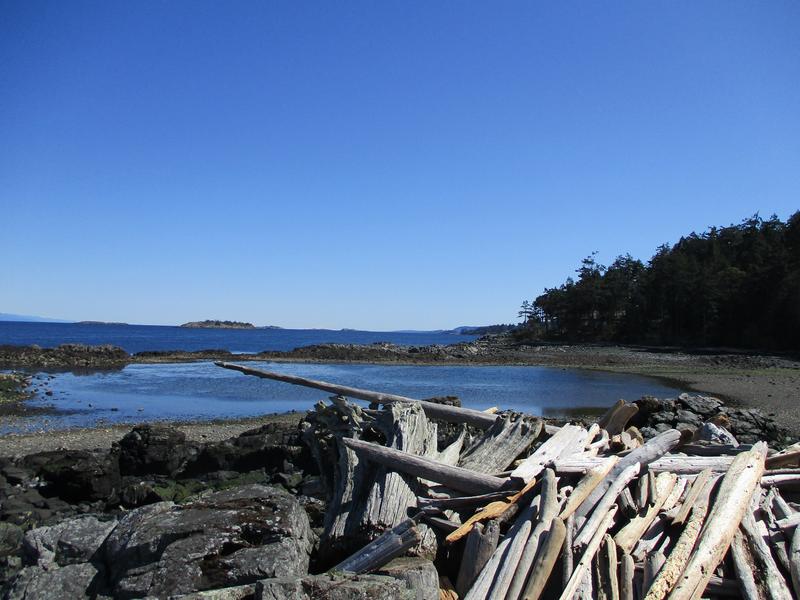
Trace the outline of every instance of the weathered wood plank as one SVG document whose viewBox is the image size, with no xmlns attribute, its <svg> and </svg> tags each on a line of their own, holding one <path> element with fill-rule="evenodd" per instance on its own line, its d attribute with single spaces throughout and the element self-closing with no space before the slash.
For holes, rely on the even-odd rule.
<svg viewBox="0 0 800 600">
<path fill-rule="evenodd" d="M 583 450 L 588 434 L 587 430 L 578 426 L 567 424 L 560 428 L 558 432 L 548 439 L 530 456 L 523 461 L 511 474 L 511 478 L 521 480 L 527 483 L 536 477 L 552 461 L 562 456 L 566 456 Z"/>
</svg>

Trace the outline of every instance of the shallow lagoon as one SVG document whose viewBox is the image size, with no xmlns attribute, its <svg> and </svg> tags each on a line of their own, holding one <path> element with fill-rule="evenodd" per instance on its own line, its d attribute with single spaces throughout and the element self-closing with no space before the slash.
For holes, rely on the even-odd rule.
<svg viewBox="0 0 800 600">
<path fill-rule="evenodd" d="M 158 420 L 175 421 L 243 418 L 290 410 L 305 411 L 328 396 L 325 392 L 247 376 L 204 362 L 194 363 L 129 365 L 120 370 L 85 373 L 37 374 L 34 384 L 39 387 L 39 395 L 28 403 L 33 407 L 53 406 L 55 413 L 0 425 L 0 433 L 19 432 L 47 428 L 79 427 Z M 528 366 L 418 366 L 247 362 L 249 366 L 422 399 L 435 396 L 456 395 L 466 407 L 482 409 L 494 406 L 547 416 L 556 416 L 605 408 L 620 398 L 633 400 L 647 394 L 662 397 L 674 396 L 682 391 L 653 378 L 595 371 Z M 53 391 L 51 396 L 44 395 L 45 390 Z"/>
</svg>

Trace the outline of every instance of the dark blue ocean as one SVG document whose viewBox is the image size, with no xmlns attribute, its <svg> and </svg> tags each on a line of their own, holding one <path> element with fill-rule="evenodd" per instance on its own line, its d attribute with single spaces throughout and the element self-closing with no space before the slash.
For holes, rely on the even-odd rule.
<svg viewBox="0 0 800 600">
<path fill-rule="evenodd" d="M 42 347 L 53 347 L 63 343 L 78 343 L 91 345 L 108 344 L 118 346 L 131 353 L 149 350 L 186 350 L 223 349 L 238 353 L 256 353 L 262 351 L 291 350 L 297 347 L 325 343 L 371 344 L 377 342 L 389 342 L 402 345 L 450 344 L 474 340 L 476 336 L 437 332 L 376 332 L 349 330 L 296 329 L 199 329 L 168 326 L 22 322 L 0 321 L 0 344 L 28 345 L 36 344 Z"/>
<path fill-rule="evenodd" d="M 32 408 L 45 410 L 45 415 L 0 420 L 0 434 L 63 428 L 154 421 L 176 421 L 242 418 L 292 410 L 305 411 L 328 396 L 324 392 L 252 377 L 217 367 L 210 362 L 167 364 L 136 364 L 112 371 L 34 373 L 35 398 L 27 403 Z M 622 397 L 631 401 L 646 394 L 661 397 L 674 396 L 682 391 L 652 378 L 587 370 L 524 366 L 426 366 L 247 362 L 251 366 L 421 399 L 445 395 L 457 395 L 465 406 L 481 410 L 493 406 L 547 416 L 565 415 L 603 409 Z M 187 349 L 221 348 L 235 351 L 286 350 L 300 345 L 326 342 L 365 343 L 384 341 L 417 345 L 454 342 L 472 339 L 468 336 L 434 333 L 380 333 L 349 331 L 289 330 L 198 330 L 170 327 L 11 323 L 0 323 L 0 343 L 55 345 L 67 342 L 94 344 L 111 343 L 133 352 L 150 349 Z"/>
</svg>

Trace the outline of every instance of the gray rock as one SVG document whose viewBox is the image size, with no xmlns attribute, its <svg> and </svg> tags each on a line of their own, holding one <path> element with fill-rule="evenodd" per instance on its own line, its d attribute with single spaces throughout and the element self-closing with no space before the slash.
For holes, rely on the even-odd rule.
<svg viewBox="0 0 800 600">
<path fill-rule="evenodd" d="M 169 476 L 174 476 L 197 450 L 192 444 L 187 443 L 185 434 L 181 431 L 172 427 L 147 424 L 135 427 L 115 445 L 119 452 L 119 467 L 122 475 L 138 475 L 157 474 Z"/>
<path fill-rule="evenodd" d="M 702 419 L 698 415 L 693 412 L 681 409 L 676 412 L 676 421 L 680 423 L 685 423 L 694 426 L 695 428 L 702 425 Z"/>
<path fill-rule="evenodd" d="M 723 402 L 715 398 L 703 396 L 692 396 L 685 394 L 681 394 L 679 397 L 680 402 L 689 410 L 704 417 L 708 417 L 717 413 Z"/>
<path fill-rule="evenodd" d="M 409 589 L 413 591 L 415 600 L 439 600 L 439 576 L 437 570 L 431 561 L 422 558 L 412 557 L 396 558 L 376 572 L 376 574 L 389 576 L 404 582 Z"/>
<path fill-rule="evenodd" d="M 278 488 L 256 485 L 248 485 L 224 491 L 204 494 L 197 501 L 179 506 L 164 502 L 133 510 L 124 517 L 107 539 L 104 547 L 105 557 L 111 571 L 110 578 L 115 597 L 130 598 L 152 595 L 161 597 L 254 583 L 259 579 L 307 574 L 312 536 L 307 516 L 294 497 Z"/>
<path fill-rule="evenodd" d="M 95 589 L 100 578 L 98 569 L 90 563 L 83 563 L 61 567 L 57 567 L 46 570 L 39 565 L 24 568 L 17 576 L 6 596 L 6 600 L 70 600 L 95 596 Z"/>
<path fill-rule="evenodd" d="M 246 585 L 210 590 L 175 596 L 170 596 L 170 600 L 251 600 L 255 595 L 256 584 Z"/>
<path fill-rule="evenodd" d="M 381 575 L 341 576 L 319 575 L 300 578 L 282 578 L 261 580 L 256 585 L 255 600 L 412 600 L 416 598 L 415 592 L 407 588 L 405 583 L 395 578 Z"/>
<path fill-rule="evenodd" d="M 699 440 L 721 444 L 726 444 L 738 447 L 739 443 L 733 434 L 726 429 L 713 423 L 707 422 L 700 429 L 698 435 Z"/>
<path fill-rule="evenodd" d="M 91 514 L 70 519 L 53 526 L 43 527 L 30 530 L 24 535 L 23 549 L 28 561 L 46 568 L 55 563 L 60 566 L 91 561 L 108 535 L 114 528 L 117 520 L 110 520 L 102 521 Z"/>
<path fill-rule="evenodd" d="M 11 523 L 0 522 L 0 557 L 11 555 L 17 553 L 22 543 L 23 537 L 23 530 L 18 526 Z"/>
</svg>

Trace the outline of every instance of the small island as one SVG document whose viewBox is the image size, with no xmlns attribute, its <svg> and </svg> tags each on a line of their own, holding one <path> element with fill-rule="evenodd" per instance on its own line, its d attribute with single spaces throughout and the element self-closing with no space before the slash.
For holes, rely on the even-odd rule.
<svg viewBox="0 0 800 600">
<path fill-rule="evenodd" d="M 184 323 L 179 327 L 190 328 L 210 328 L 233 329 L 255 329 L 255 327 L 252 323 L 223 320 L 203 320 L 205 321 L 200 321 Z"/>
</svg>

